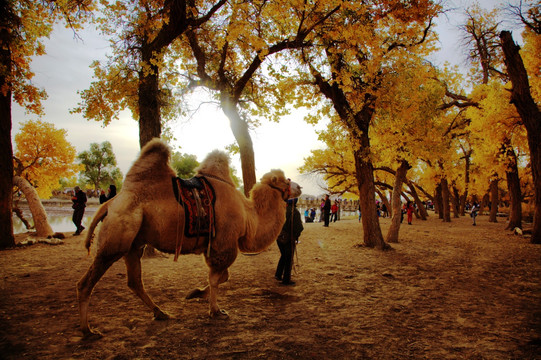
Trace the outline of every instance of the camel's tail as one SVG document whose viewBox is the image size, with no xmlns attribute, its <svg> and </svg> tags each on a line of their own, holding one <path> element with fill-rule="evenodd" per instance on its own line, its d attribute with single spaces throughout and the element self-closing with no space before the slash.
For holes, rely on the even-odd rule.
<svg viewBox="0 0 541 360">
<path fill-rule="evenodd" d="M 89 227 L 86 238 L 85 242 L 85 246 L 88 251 L 89 255 L 90 253 L 90 249 L 94 236 L 94 231 L 98 223 L 104 219 L 106 217 L 108 209 L 108 205 L 111 201 L 108 201 L 98 208 L 98 209 Z"/>
</svg>

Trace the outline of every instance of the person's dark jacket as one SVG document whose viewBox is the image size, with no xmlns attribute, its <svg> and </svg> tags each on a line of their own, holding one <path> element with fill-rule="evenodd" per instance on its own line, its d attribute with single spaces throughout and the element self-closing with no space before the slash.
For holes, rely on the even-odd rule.
<svg viewBox="0 0 541 360">
<path fill-rule="evenodd" d="M 86 207 L 87 197 L 85 193 L 81 190 L 78 190 L 75 195 L 72 199 L 73 203 L 73 209 L 81 209 Z"/>
<path fill-rule="evenodd" d="M 297 240 L 304 229 L 301 218 L 300 212 L 296 208 L 292 202 L 288 204 L 286 211 L 286 220 L 277 241 L 288 242 L 292 240 Z"/>
</svg>

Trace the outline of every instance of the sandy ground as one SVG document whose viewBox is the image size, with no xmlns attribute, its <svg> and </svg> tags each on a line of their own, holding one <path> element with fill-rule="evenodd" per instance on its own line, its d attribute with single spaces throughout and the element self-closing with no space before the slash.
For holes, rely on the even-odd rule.
<svg viewBox="0 0 541 360">
<path fill-rule="evenodd" d="M 228 320 L 209 319 L 206 300 L 185 300 L 186 293 L 206 282 L 206 267 L 201 256 L 182 256 L 177 263 L 168 255 L 142 260 L 144 281 L 150 297 L 173 318 L 166 321 L 154 321 L 150 310 L 127 288 L 124 261 L 117 262 L 98 283 L 90 303 L 90 323 L 105 335 L 101 340 L 89 341 L 81 338 L 74 285 L 92 262 L 83 245 L 84 237 L 68 235 L 63 245 L 39 244 L 0 252 L 0 359 L 389 359 L 541 359 L 541 246 L 529 244 L 529 240 L 504 231 L 505 223 L 487 223 L 487 216 L 480 216 L 476 227 L 472 227 L 470 218 L 453 219 L 452 223 L 443 223 L 432 214 L 428 221 L 415 220 L 412 226 L 402 225 L 399 242 L 388 253 L 360 247 L 361 227 L 356 219 L 342 220 L 325 229 L 320 223 L 306 224 L 299 244 L 294 287 L 281 286 L 273 277 L 279 254 L 276 244 L 257 256 L 240 255 L 230 269 L 231 279 L 221 287 L 219 304 L 231 314 Z M 390 219 L 381 219 L 384 235 Z"/>
</svg>

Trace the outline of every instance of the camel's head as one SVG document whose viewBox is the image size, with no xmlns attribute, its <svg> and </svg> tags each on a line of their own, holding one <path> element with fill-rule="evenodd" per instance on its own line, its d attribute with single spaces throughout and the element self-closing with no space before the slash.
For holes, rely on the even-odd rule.
<svg viewBox="0 0 541 360">
<path fill-rule="evenodd" d="M 284 200 L 298 197 L 302 194 L 301 187 L 296 183 L 291 181 L 290 179 L 286 178 L 282 170 L 273 169 L 268 173 L 264 175 L 261 179 L 261 183 L 269 185 L 272 188 L 280 192 Z"/>
<path fill-rule="evenodd" d="M 298 184 L 292 181 L 290 183 L 290 194 L 289 198 L 298 198 L 302 193 L 302 187 Z"/>
</svg>

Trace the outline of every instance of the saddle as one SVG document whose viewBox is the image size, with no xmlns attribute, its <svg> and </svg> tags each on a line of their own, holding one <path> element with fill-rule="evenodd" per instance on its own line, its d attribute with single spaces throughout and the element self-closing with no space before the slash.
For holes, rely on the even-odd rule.
<svg viewBox="0 0 541 360">
<path fill-rule="evenodd" d="M 190 179 L 182 179 L 178 177 L 172 177 L 174 195 L 177 200 L 184 208 L 185 216 L 184 236 L 189 237 L 198 237 L 198 243 L 201 236 L 208 237 L 209 241 L 215 236 L 215 211 L 214 207 L 216 198 L 214 190 L 212 186 L 205 177 L 194 177 Z M 177 248 L 177 254 L 181 249 Z"/>
</svg>

